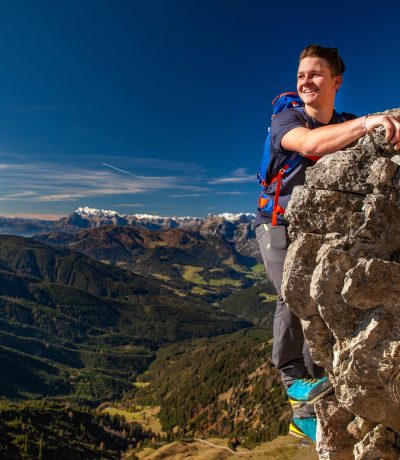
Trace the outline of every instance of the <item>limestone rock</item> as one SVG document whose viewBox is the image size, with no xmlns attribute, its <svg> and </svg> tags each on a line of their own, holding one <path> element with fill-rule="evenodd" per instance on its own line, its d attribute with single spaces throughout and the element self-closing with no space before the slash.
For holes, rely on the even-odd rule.
<svg viewBox="0 0 400 460">
<path fill-rule="evenodd" d="M 285 212 L 285 218 L 293 225 L 289 230 L 289 234 L 292 239 L 299 234 L 296 230 L 306 233 L 327 234 L 325 233 L 337 232 L 343 235 L 347 234 L 349 230 L 349 220 L 354 213 L 362 210 L 363 197 L 359 195 L 328 190 L 316 190 L 302 186 L 296 186 L 293 191 L 292 198 Z M 314 211 L 317 209 L 330 209 L 329 214 L 322 214 Z M 294 203 L 296 203 L 296 207 L 294 209 Z"/>
<path fill-rule="evenodd" d="M 390 187 L 394 186 L 393 180 L 399 166 L 393 161 L 389 159 L 385 158 L 377 158 L 371 166 L 369 175 L 366 181 L 371 184 L 376 188 L 383 187 L 385 186 Z"/>
<path fill-rule="evenodd" d="M 363 440 L 354 446 L 354 460 L 399 460 L 399 454 L 393 446 L 395 442 L 395 433 L 386 429 L 383 425 L 379 425 L 367 434 Z"/>
<path fill-rule="evenodd" d="M 358 440 L 351 432 L 342 430 L 342 427 L 346 426 L 351 423 L 354 418 L 353 414 L 344 408 L 340 407 L 334 395 L 329 397 L 315 403 L 315 410 L 318 418 L 317 441 L 317 449 L 320 459 L 329 460 L 348 460 L 352 457 L 354 444 Z"/>
<path fill-rule="evenodd" d="M 347 272 L 342 291 L 342 296 L 346 303 L 356 308 L 363 309 L 375 308 L 382 305 L 386 308 L 390 308 L 399 311 L 400 307 L 400 264 L 377 259 L 360 259 L 357 265 L 352 269 Z M 381 283 L 383 278 L 386 283 Z M 389 284 L 390 289 L 387 288 Z"/>
<path fill-rule="evenodd" d="M 301 320 L 303 331 L 308 344 L 308 346 L 313 357 L 314 362 L 328 371 L 332 371 L 333 351 L 332 347 L 333 343 L 333 334 L 321 317 L 317 314 L 306 319 Z"/>
<path fill-rule="evenodd" d="M 322 190 L 331 190 L 356 193 L 365 195 L 372 192 L 372 184 L 368 181 L 369 171 L 369 166 L 373 163 L 371 159 L 360 156 L 357 149 L 355 148 L 335 153 L 336 159 L 333 165 L 328 156 L 324 156 L 321 160 L 317 162 L 313 168 L 309 168 L 306 172 L 307 182 L 312 188 Z"/>
<path fill-rule="evenodd" d="M 320 262 L 315 268 L 310 286 L 310 296 L 317 302 L 320 315 L 328 327 L 337 338 L 342 337 L 347 337 L 354 330 L 357 318 L 357 313 L 354 308 L 346 303 L 341 297 L 341 293 L 346 272 L 352 267 L 352 261 L 348 253 L 331 247 L 321 258 Z"/>
<path fill-rule="evenodd" d="M 285 288 L 283 295 L 290 304 L 293 305 L 293 310 L 296 315 L 303 318 L 308 318 L 309 316 L 318 315 L 318 307 L 316 303 L 310 296 L 310 286 L 312 275 L 316 265 L 316 258 L 323 241 L 323 236 L 310 233 L 301 235 L 298 239 L 289 246 L 288 250 L 287 261 L 283 276 L 286 281 L 282 284 Z M 301 291 L 295 290 L 300 289 Z"/>
<path fill-rule="evenodd" d="M 398 192 L 393 190 L 389 190 L 385 195 L 381 193 L 366 195 L 362 208 L 363 217 L 357 213 L 357 221 L 362 225 L 352 225 L 349 234 L 355 247 L 363 246 L 368 257 L 375 257 L 390 260 L 395 256 L 400 246 L 400 232 L 398 231 L 400 224 L 400 212 L 399 214 L 400 198 Z M 356 217 L 353 216 L 353 223 Z"/>
<path fill-rule="evenodd" d="M 317 448 L 320 459 L 400 459 L 400 195 L 400 155 L 385 140 L 383 128 L 379 128 L 347 149 L 325 157 L 307 171 L 305 186 L 295 188 L 285 215 L 290 224 L 289 233 L 292 241 L 285 264 L 282 292 L 287 304 L 301 319 L 305 337 L 314 360 L 327 369 L 335 389 L 335 395 L 318 402 L 316 408 L 319 425 Z"/>
<path fill-rule="evenodd" d="M 358 440 L 362 440 L 367 434 L 368 433 L 373 430 L 374 426 L 374 424 L 372 424 L 364 419 L 358 416 L 356 416 L 349 424 L 347 427 L 347 431 Z"/>
</svg>

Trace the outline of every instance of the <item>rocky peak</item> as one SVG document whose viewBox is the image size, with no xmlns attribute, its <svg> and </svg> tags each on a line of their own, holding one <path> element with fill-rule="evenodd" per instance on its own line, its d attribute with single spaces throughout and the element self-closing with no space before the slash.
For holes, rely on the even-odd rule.
<svg viewBox="0 0 400 460">
<path fill-rule="evenodd" d="M 95 209 L 87 207 L 78 207 L 74 214 L 77 214 L 82 216 L 91 217 L 103 217 L 101 216 L 114 217 L 119 216 L 119 215 L 116 211 L 108 210 L 103 210 Z"/>
<path fill-rule="evenodd" d="M 393 147 L 385 141 L 383 127 L 366 136 L 347 149 L 325 157 L 308 170 L 305 186 L 295 188 L 287 213 L 291 242 L 284 270 L 283 293 L 289 307 L 301 318 L 305 336 L 315 361 L 327 369 L 336 393 L 315 404 L 320 429 L 317 436 L 317 449 L 320 459 L 348 460 L 385 459 L 398 459 L 400 455 L 400 263 L 400 159 Z"/>
</svg>

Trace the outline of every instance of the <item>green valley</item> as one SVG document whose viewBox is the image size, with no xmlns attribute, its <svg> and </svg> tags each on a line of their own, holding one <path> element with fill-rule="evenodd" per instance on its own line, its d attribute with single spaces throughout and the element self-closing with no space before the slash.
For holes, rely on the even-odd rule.
<svg viewBox="0 0 400 460">
<path fill-rule="evenodd" d="M 78 231 L 73 233 L 44 233 L 34 237 L 39 241 L 59 247 L 72 249 L 93 258 L 127 270 L 133 273 L 155 277 L 164 287 L 181 296 L 193 296 L 206 302 L 217 302 L 239 289 L 244 289 L 266 279 L 265 271 L 259 269 L 256 257 L 242 254 L 238 252 L 233 242 L 216 233 L 205 236 L 196 231 L 178 228 L 159 230 L 151 230 L 135 227 L 110 225 Z"/>
<path fill-rule="evenodd" d="M 84 255 L 64 249 L 59 249 L 21 237 L 0 236 L 0 308 L 2 313 L 0 324 L 0 355 L 4 364 L 0 377 L 2 396 L 23 397 L 62 396 L 93 404 L 116 397 L 129 390 L 137 374 L 143 372 L 154 358 L 154 353 L 161 345 L 199 337 L 207 337 L 235 331 L 251 324 L 219 310 L 194 297 L 180 297 L 161 285 L 155 278 L 133 274 L 91 259 Z"/>
</svg>

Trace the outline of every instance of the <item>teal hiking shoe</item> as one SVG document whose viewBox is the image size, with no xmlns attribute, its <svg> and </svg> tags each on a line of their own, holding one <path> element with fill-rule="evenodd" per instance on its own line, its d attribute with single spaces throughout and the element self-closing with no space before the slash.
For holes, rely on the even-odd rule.
<svg viewBox="0 0 400 460">
<path fill-rule="evenodd" d="M 290 423 L 289 428 L 289 434 L 298 437 L 303 438 L 310 439 L 314 442 L 316 442 L 316 434 L 317 422 L 316 417 L 309 417 L 307 418 L 293 418 Z"/>
<path fill-rule="evenodd" d="M 307 404 L 312 404 L 333 391 L 333 388 L 327 376 L 320 379 L 304 378 L 295 380 L 293 384 L 288 388 L 287 392 L 290 402 L 293 407 L 300 406 Z"/>
</svg>

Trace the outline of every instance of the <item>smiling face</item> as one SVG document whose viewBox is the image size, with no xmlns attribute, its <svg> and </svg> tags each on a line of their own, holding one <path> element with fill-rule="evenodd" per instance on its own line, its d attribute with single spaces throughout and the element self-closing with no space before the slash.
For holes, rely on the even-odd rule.
<svg viewBox="0 0 400 460">
<path fill-rule="evenodd" d="M 333 107 L 336 93 L 342 82 L 342 76 L 333 76 L 327 62 L 324 58 L 312 57 L 305 57 L 300 61 L 297 78 L 297 90 L 305 105 L 317 110 Z"/>
</svg>

